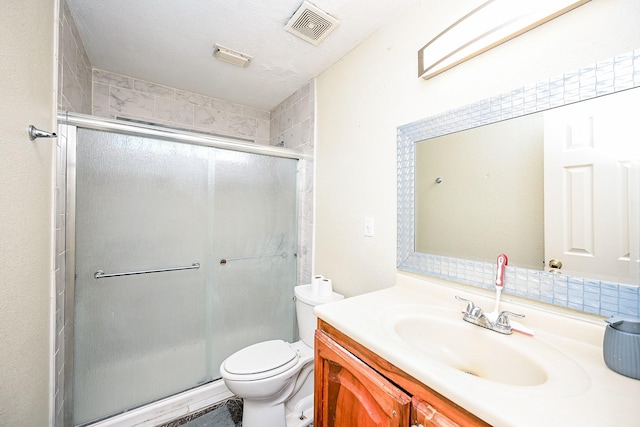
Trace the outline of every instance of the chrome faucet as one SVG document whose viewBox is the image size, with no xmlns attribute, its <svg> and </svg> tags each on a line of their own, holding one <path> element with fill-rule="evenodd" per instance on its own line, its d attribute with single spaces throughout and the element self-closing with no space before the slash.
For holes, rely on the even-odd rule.
<svg viewBox="0 0 640 427">
<path fill-rule="evenodd" d="M 508 258 L 506 254 L 500 254 L 497 258 L 496 279 L 495 284 L 496 294 L 494 311 L 485 314 L 480 307 L 476 306 L 471 300 L 466 299 L 456 296 L 456 299 L 467 302 L 467 307 L 465 310 L 463 320 L 488 329 L 504 334 L 512 334 L 512 327 L 509 321 L 509 316 L 521 318 L 526 316 L 508 311 L 499 311 L 500 296 L 505 282 L 505 268 L 508 263 Z"/>
<path fill-rule="evenodd" d="M 508 311 L 503 311 L 499 313 L 495 321 L 491 320 L 483 311 L 483 310 L 472 301 L 455 295 L 456 299 L 467 303 L 467 306 L 464 312 L 463 320 L 468 322 L 491 330 L 506 335 L 512 334 L 512 327 L 509 320 L 509 316 L 520 318 L 526 317 L 522 314 L 519 314 Z"/>
</svg>

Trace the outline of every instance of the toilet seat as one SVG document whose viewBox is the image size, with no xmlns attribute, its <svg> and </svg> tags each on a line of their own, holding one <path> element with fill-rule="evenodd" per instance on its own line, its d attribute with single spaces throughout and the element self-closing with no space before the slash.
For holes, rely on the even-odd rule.
<svg viewBox="0 0 640 427">
<path fill-rule="evenodd" d="M 266 378 L 277 375 L 288 370 L 297 364 L 298 360 L 298 354 L 289 344 L 282 340 L 270 340 L 251 345 L 242 349 L 228 357 L 224 362 L 222 367 L 226 372 L 228 378 L 243 381 L 249 381 Z"/>
</svg>

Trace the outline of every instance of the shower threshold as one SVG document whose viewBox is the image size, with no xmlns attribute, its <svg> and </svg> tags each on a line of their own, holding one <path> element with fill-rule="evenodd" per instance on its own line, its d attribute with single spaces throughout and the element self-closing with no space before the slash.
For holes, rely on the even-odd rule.
<svg viewBox="0 0 640 427">
<path fill-rule="evenodd" d="M 226 400 L 234 396 L 227 388 L 222 379 L 212 382 L 170 397 L 152 403 L 116 416 L 92 424 L 86 427 L 122 427 L 126 426 L 147 427 L 155 427 L 199 411 Z"/>
</svg>

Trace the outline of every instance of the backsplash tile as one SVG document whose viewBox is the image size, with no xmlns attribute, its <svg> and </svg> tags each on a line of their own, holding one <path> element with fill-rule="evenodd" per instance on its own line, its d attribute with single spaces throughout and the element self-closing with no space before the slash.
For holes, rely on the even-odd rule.
<svg viewBox="0 0 640 427">
<path fill-rule="evenodd" d="M 619 288 L 619 313 L 627 315 L 635 315 L 635 311 L 640 303 L 640 299 L 639 288 L 631 285 L 621 284 Z"/>
<path fill-rule="evenodd" d="M 479 101 L 475 103 L 398 127 L 397 163 L 398 185 L 397 220 L 398 224 L 397 263 L 399 269 L 425 274 L 488 289 L 494 289 L 495 264 L 414 252 L 414 194 L 415 142 L 455 132 L 469 127 L 482 125 L 588 99 L 605 94 L 640 86 L 640 48 L 521 88 L 516 88 L 509 93 Z M 636 285 L 622 284 L 536 270 L 508 267 L 506 269 L 506 284 L 503 292 L 603 316 L 611 316 L 619 313 L 640 317 L 640 287 Z"/>
</svg>

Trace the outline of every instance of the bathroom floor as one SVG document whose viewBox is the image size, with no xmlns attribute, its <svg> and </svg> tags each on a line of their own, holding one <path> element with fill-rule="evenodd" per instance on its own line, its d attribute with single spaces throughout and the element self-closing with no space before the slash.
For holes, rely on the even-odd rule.
<svg viewBox="0 0 640 427">
<path fill-rule="evenodd" d="M 185 417 L 163 424 L 157 427 L 242 427 L 243 404 L 241 399 L 237 398 L 232 398 L 225 401 Z M 312 422 L 308 427 L 314 427 Z"/>
<path fill-rule="evenodd" d="M 242 427 L 242 400 L 237 398 L 232 398 L 198 412 L 162 425 L 157 427 Z"/>
</svg>

